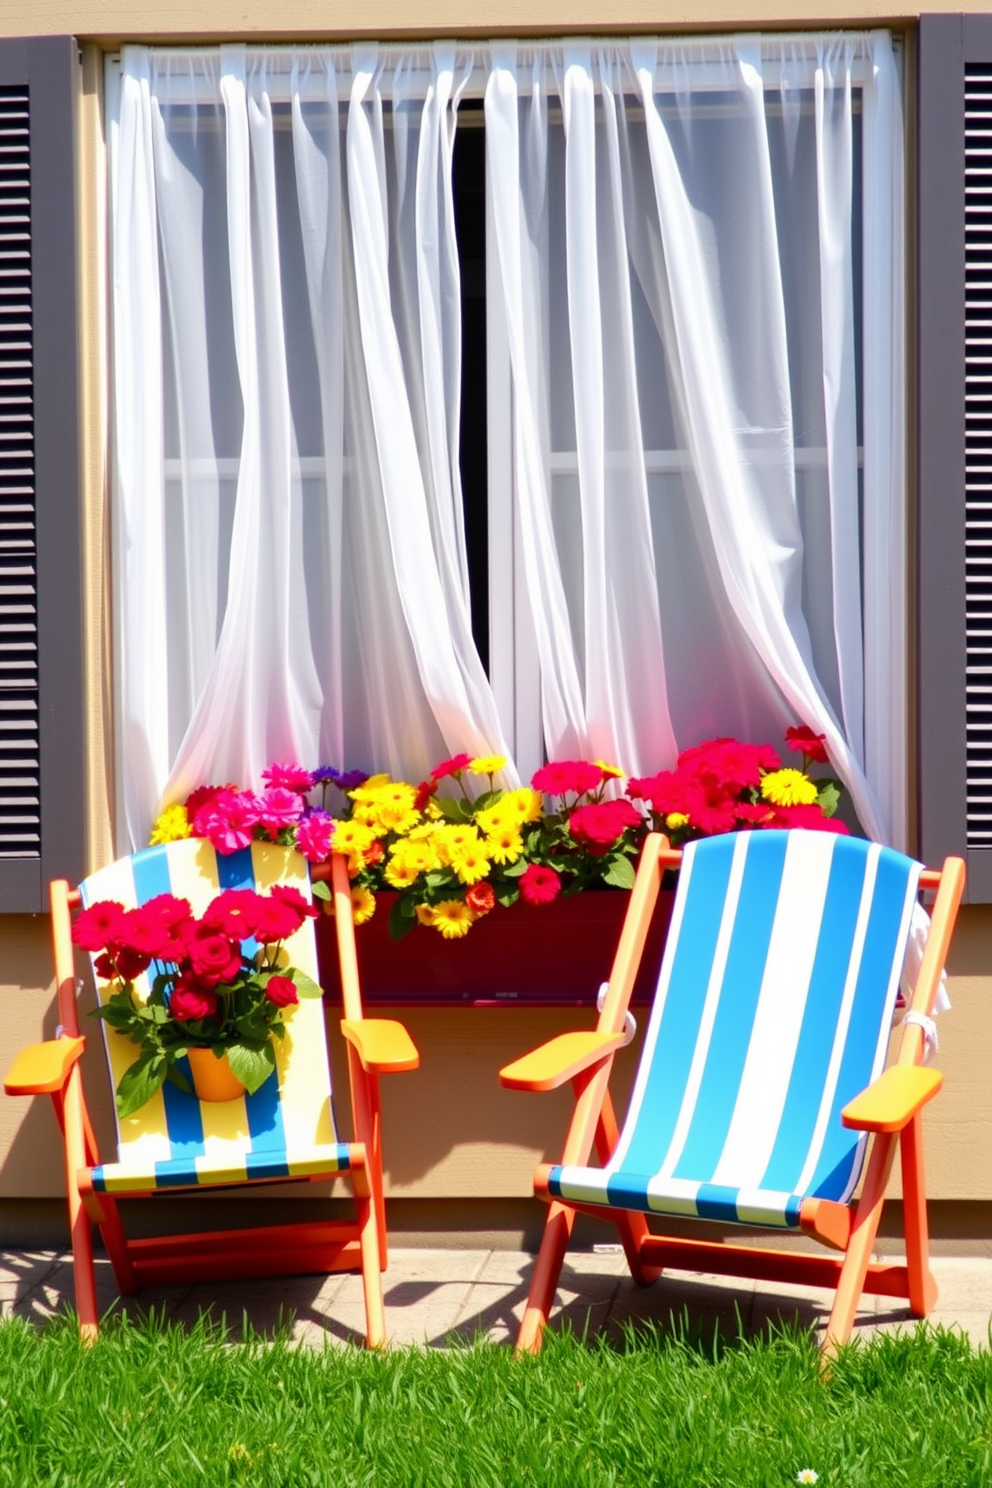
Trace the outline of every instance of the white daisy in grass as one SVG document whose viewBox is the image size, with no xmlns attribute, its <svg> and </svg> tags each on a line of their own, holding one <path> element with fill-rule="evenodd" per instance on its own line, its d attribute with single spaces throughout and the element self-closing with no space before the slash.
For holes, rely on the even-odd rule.
<svg viewBox="0 0 992 1488">
<path fill-rule="evenodd" d="M 803 1468 L 796 1474 L 796 1482 L 800 1484 L 808 1484 L 812 1485 L 818 1483 L 818 1474 L 813 1468 Z"/>
</svg>

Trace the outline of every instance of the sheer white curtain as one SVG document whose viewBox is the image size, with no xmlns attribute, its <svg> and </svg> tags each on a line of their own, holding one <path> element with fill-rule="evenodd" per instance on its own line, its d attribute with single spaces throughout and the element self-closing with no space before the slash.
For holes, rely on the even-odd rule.
<svg viewBox="0 0 992 1488">
<path fill-rule="evenodd" d="M 870 835 L 905 841 L 905 646 L 902 344 L 902 150 L 898 75 L 890 37 L 875 33 L 836 37 L 496 48 L 486 91 L 491 207 L 512 373 L 515 482 L 529 599 L 541 661 L 543 722 L 548 751 L 609 753 L 633 773 L 671 763 L 678 748 L 719 733 L 775 742 L 787 725 L 801 720 L 827 736 L 830 754 Z"/>
<path fill-rule="evenodd" d="M 126 838 L 140 845 L 157 806 L 208 780 L 253 783 L 272 758 L 423 773 L 445 753 L 503 751 L 494 701 L 472 639 L 458 466 L 459 285 L 451 185 L 451 156 L 458 96 L 466 74 L 452 47 L 441 45 L 413 54 L 357 49 L 155 51 L 126 47 L 110 89 L 119 712 Z"/>
</svg>

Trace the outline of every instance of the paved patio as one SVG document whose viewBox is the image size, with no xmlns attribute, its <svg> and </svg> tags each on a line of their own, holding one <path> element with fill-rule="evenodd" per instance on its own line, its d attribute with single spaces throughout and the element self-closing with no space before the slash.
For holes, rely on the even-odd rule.
<svg viewBox="0 0 992 1488">
<path fill-rule="evenodd" d="M 821 1290 L 669 1273 L 646 1291 L 632 1285 L 619 1249 L 605 1246 L 570 1256 L 563 1272 L 555 1320 L 568 1319 L 573 1328 L 616 1335 L 631 1320 L 652 1319 L 665 1328 L 685 1313 L 693 1329 L 736 1335 L 739 1325 L 748 1333 L 760 1332 L 770 1321 L 798 1317 L 804 1326 L 817 1327 L 826 1320 L 830 1294 Z M 513 1340 L 526 1296 L 533 1258 L 519 1251 L 394 1248 L 384 1280 L 388 1331 L 393 1343 L 441 1346 L 451 1339 L 469 1340 L 481 1334 L 501 1343 Z M 191 1326 L 202 1312 L 224 1317 L 237 1335 L 245 1316 L 256 1333 L 269 1334 L 284 1320 L 290 1319 L 294 1338 L 306 1344 L 361 1342 L 364 1321 L 360 1281 L 356 1276 L 308 1277 L 149 1290 L 136 1299 L 119 1301 L 108 1261 L 99 1259 L 98 1280 L 101 1310 L 118 1306 L 139 1317 L 151 1306 L 164 1309 L 169 1320 Z M 72 1261 L 56 1251 L 0 1251 L 0 1313 L 42 1322 L 72 1302 Z M 989 1347 L 992 1309 L 992 1258 L 935 1258 L 932 1263 L 941 1294 L 931 1322 L 961 1329 L 975 1344 Z M 886 1298 L 865 1298 L 855 1336 L 917 1326 L 908 1311 Z"/>
</svg>

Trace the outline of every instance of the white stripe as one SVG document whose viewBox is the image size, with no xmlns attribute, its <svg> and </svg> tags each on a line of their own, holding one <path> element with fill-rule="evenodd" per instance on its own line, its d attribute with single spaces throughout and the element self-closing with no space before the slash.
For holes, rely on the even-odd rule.
<svg viewBox="0 0 992 1488">
<path fill-rule="evenodd" d="M 806 1162 L 796 1186 L 797 1193 L 806 1194 L 820 1158 L 836 1091 L 861 964 L 865 938 L 871 911 L 881 846 L 872 843 L 866 856 L 862 892 L 830 1061 L 825 1077 L 820 1106 Z"/>
<path fill-rule="evenodd" d="M 742 1075 L 725 1145 L 711 1179 L 714 1184 L 751 1187 L 758 1186 L 772 1156 L 789 1087 L 822 925 L 822 921 L 836 839 L 827 833 L 789 833 L 781 885 L 768 947 L 767 957 Z"/>
<path fill-rule="evenodd" d="M 698 1217 L 697 1196 L 702 1185 L 698 1181 L 672 1178 L 663 1181 L 657 1177 L 650 1180 L 647 1186 L 647 1197 L 648 1205 L 651 1210 L 671 1215 Z"/>
<path fill-rule="evenodd" d="M 696 1044 L 679 1115 L 667 1154 L 658 1172 L 658 1178 L 667 1182 L 679 1161 L 693 1120 L 700 1087 L 707 1061 L 710 1042 L 721 995 L 731 940 L 735 926 L 741 886 L 743 880 L 750 834 L 739 834 L 734 846 L 732 864 Z"/>
<path fill-rule="evenodd" d="M 760 1189 L 742 1188 L 738 1194 L 736 1200 L 736 1209 L 739 1222 L 759 1225 L 769 1224 L 784 1225 L 786 1208 L 792 1195 L 787 1192 Z"/>
<path fill-rule="evenodd" d="M 694 863 L 694 844 L 690 843 L 685 848 L 679 872 L 679 886 L 667 935 L 664 954 L 650 1019 L 626 1118 L 621 1136 L 605 1171 L 610 1174 L 621 1169 L 638 1122 L 646 1086 L 651 1072 L 665 1004 L 667 999 Z"/>
</svg>

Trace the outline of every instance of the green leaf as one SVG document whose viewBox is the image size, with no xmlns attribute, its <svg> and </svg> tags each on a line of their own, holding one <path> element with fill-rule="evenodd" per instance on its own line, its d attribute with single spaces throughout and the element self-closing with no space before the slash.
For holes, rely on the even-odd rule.
<svg viewBox="0 0 992 1488">
<path fill-rule="evenodd" d="M 455 823 L 465 823 L 472 820 L 471 811 L 460 798 L 440 797 L 435 797 L 435 801 L 447 821 Z"/>
<path fill-rule="evenodd" d="M 415 902 L 409 898 L 400 897 L 393 904 L 388 921 L 388 930 L 391 940 L 400 940 L 416 926 Z"/>
<path fill-rule="evenodd" d="M 162 1086 L 168 1073 L 168 1066 L 158 1050 L 143 1054 L 124 1073 L 117 1086 L 116 1099 L 118 1114 L 123 1119 L 129 1116 L 146 1104 Z"/>
<path fill-rule="evenodd" d="M 321 900 L 330 901 L 332 897 L 332 891 L 330 886 L 325 880 L 316 880 L 311 883 L 311 889 L 313 897 Z"/>
<path fill-rule="evenodd" d="M 817 782 L 818 786 L 817 802 L 827 817 L 833 816 L 838 806 L 841 796 L 841 788 L 836 781 L 830 779 L 821 782 Z"/>
<path fill-rule="evenodd" d="M 526 857 L 521 857 L 511 864 L 500 867 L 500 873 L 501 877 L 513 879 L 522 876 L 526 871 L 528 864 Z"/>
<path fill-rule="evenodd" d="M 249 1093 L 256 1092 L 275 1070 L 275 1058 L 272 1044 L 267 1041 L 262 1048 L 252 1048 L 242 1044 L 228 1046 L 227 1052 L 230 1068 Z"/>
<path fill-rule="evenodd" d="M 635 869 L 630 859 L 623 854 L 610 858 L 608 870 L 603 874 L 603 881 L 611 886 L 623 889 L 632 889 L 635 881 Z"/>
<path fill-rule="evenodd" d="M 294 967 L 287 970 L 284 974 L 290 977 L 293 981 L 298 993 L 301 998 L 318 998 L 322 996 L 322 988 L 312 979 L 299 969 Z"/>
<path fill-rule="evenodd" d="M 516 885 L 512 884 L 501 884 L 496 886 L 495 891 L 497 902 L 502 906 L 507 908 L 516 903 L 520 896 L 519 888 Z"/>
</svg>

